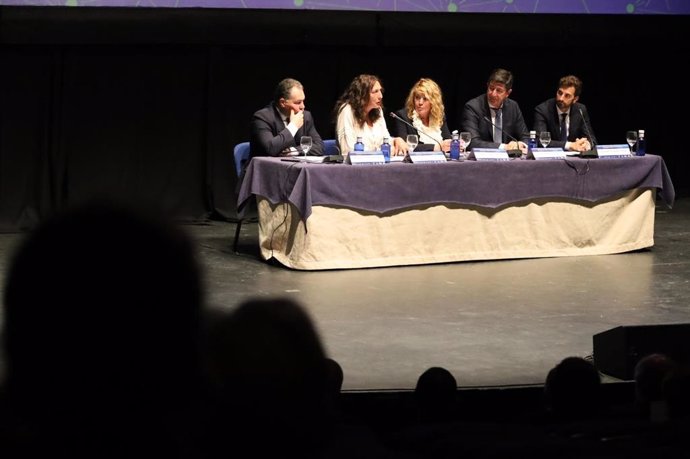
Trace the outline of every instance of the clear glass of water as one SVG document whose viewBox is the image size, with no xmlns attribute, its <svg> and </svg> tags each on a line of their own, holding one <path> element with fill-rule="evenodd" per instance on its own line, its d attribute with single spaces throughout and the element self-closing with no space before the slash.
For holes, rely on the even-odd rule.
<svg viewBox="0 0 690 459">
<path fill-rule="evenodd" d="M 409 147 L 409 152 L 412 152 L 417 147 L 418 143 L 418 136 L 413 134 L 409 135 L 407 135 L 406 141 Z"/>
<path fill-rule="evenodd" d="M 551 135 L 549 131 L 541 131 L 539 135 L 539 140 L 543 147 L 546 148 L 549 144 L 551 141 Z"/>
<path fill-rule="evenodd" d="M 460 137 L 459 135 L 461 149 L 463 156 L 467 157 L 467 150 L 471 142 L 471 133 L 466 131 L 462 131 L 464 132 L 460 132 Z"/>
<path fill-rule="evenodd" d="M 635 145 L 638 139 L 638 135 L 637 131 L 627 131 L 626 134 L 626 142 L 628 143 L 631 153 L 632 153 L 633 146 Z"/>
<path fill-rule="evenodd" d="M 303 153 L 305 157 L 310 149 L 311 149 L 312 145 L 312 138 L 309 136 L 302 136 L 300 140 L 300 147 L 303 152 Z"/>
</svg>

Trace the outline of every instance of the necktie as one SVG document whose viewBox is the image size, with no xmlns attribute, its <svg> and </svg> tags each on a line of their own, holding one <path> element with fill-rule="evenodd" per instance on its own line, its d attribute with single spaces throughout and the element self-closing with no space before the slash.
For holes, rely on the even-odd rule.
<svg viewBox="0 0 690 459">
<path fill-rule="evenodd" d="M 496 110 L 493 137 L 493 141 L 496 143 L 502 143 L 502 112 L 501 108 Z"/>
<path fill-rule="evenodd" d="M 560 130 L 560 136 L 562 141 L 567 141 L 568 134 L 567 131 L 566 119 L 567 115 L 566 113 L 562 113 L 561 115 Z"/>
</svg>

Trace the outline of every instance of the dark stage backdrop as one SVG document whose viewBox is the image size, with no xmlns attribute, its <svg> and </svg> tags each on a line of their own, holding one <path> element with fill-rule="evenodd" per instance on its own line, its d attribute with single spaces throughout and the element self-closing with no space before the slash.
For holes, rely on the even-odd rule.
<svg viewBox="0 0 690 459">
<path fill-rule="evenodd" d="M 443 87 L 449 126 L 458 129 L 459 111 L 466 100 L 483 92 L 487 75 L 494 67 L 506 67 L 516 74 L 512 98 L 520 103 L 529 126 L 532 122 L 534 105 L 555 94 L 558 77 L 573 72 L 586 82 L 581 101 L 588 105 L 600 143 L 623 143 L 626 129 L 646 129 L 649 153 L 663 154 L 679 193 L 688 189 L 687 158 L 676 115 L 682 108 L 684 75 L 678 67 L 690 49 L 690 15 L 651 15 L 448 14 L 442 13 L 179 9 L 20 7 L 2 6 L 0 16 L 0 231 L 28 230 L 56 210 L 100 193 L 129 199 L 153 201 L 180 220 L 234 219 L 236 182 L 232 154 L 234 144 L 247 140 L 250 115 L 269 101 L 276 82 L 289 75 L 304 82 L 308 105 L 324 138 L 335 136 L 330 112 L 336 99 L 356 73 L 375 73 L 384 80 L 386 109 L 400 109 L 410 86 L 421 76 L 434 78 Z"/>
</svg>

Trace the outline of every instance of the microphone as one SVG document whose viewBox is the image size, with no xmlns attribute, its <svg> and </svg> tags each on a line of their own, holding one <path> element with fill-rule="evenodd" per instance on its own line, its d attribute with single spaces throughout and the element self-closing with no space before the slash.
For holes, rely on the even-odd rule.
<svg viewBox="0 0 690 459">
<path fill-rule="evenodd" d="M 417 132 L 418 139 L 421 137 L 419 132 L 417 128 L 413 126 L 413 125 L 402 118 L 395 113 L 390 111 L 389 116 L 390 116 L 395 119 L 402 122 L 403 123 L 410 127 L 416 132 Z M 443 147 L 441 143 L 437 140 L 435 138 L 431 137 L 439 146 L 441 151 L 443 152 Z"/>
<path fill-rule="evenodd" d="M 505 131 L 494 124 L 491 120 L 491 119 L 484 115 L 483 119 L 487 121 L 489 123 L 495 128 L 504 133 L 513 141 L 514 141 L 519 144 L 519 141 L 514 137 Z M 521 157 L 522 153 L 522 151 L 518 148 L 519 149 L 510 150 L 506 150 L 507 153 L 509 157 Z"/>
<path fill-rule="evenodd" d="M 589 128 L 586 118 L 584 116 L 582 109 L 578 107 L 579 112 L 582 118 L 584 127 L 586 133 L 589 138 L 591 145 L 591 149 L 580 153 L 579 156 L 583 158 L 598 158 L 598 153 L 595 144 L 594 139 Z"/>
</svg>

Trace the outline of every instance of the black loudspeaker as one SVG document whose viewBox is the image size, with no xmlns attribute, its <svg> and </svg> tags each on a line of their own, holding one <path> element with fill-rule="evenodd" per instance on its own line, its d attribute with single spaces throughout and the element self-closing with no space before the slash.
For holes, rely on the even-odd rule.
<svg viewBox="0 0 690 459">
<path fill-rule="evenodd" d="M 635 366 L 641 358 L 653 353 L 662 353 L 681 363 L 688 363 L 690 355 L 690 324 L 667 324 L 663 325 L 653 325 L 619 326 L 597 334 L 593 335 L 593 363 L 600 372 L 623 380 L 633 380 Z"/>
</svg>

